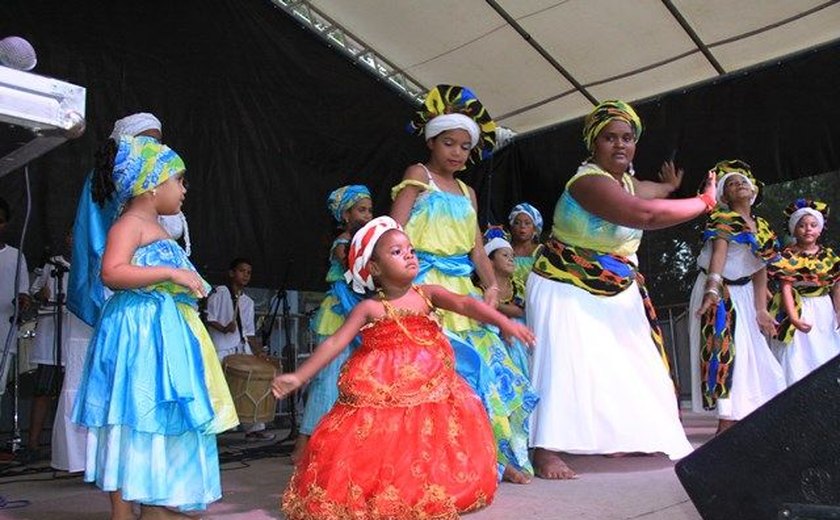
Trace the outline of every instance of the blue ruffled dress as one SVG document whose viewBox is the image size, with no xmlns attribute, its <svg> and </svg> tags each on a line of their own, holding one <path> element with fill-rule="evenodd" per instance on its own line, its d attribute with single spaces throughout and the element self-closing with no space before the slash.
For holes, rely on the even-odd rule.
<svg viewBox="0 0 840 520">
<path fill-rule="evenodd" d="M 221 491 L 216 434 L 233 427 L 238 423 L 233 403 L 211 341 L 197 313 L 195 298 L 184 288 L 169 281 L 138 289 L 118 290 L 106 303 L 94 331 L 74 409 L 73 421 L 89 429 L 85 478 L 105 491 L 121 490 L 123 499 L 147 505 L 177 507 L 182 510 L 202 509 L 221 497 Z M 137 248 L 131 263 L 138 266 L 163 266 L 195 270 L 181 247 L 174 240 L 160 240 Z"/>
</svg>

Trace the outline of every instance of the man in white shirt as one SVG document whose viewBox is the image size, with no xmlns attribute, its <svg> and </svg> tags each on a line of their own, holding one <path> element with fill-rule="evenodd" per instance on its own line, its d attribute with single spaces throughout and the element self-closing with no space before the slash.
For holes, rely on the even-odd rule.
<svg viewBox="0 0 840 520">
<path fill-rule="evenodd" d="M 243 258 L 236 258 L 231 262 L 228 273 L 228 284 L 217 286 L 209 296 L 207 302 L 206 321 L 209 332 L 221 361 L 230 354 L 251 354 L 262 351 L 255 334 L 254 301 L 244 293 L 244 289 L 250 281 L 252 270 L 250 260 Z M 246 440 L 265 441 L 274 439 L 275 435 L 264 431 L 265 423 L 242 424 L 246 434 Z"/>
<path fill-rule="evenodd" d="M 0 375 L 0 394 L 5 392 L 9 374 L 15 362 L 13 355 L 17 353 L 17 326 L 11 322 L 15 311 L 15 302 L 19 303 L 19 312 L 27 312 L 31 307 L 31 301 L 28 296 L 29 276 L 25 257 L 15 248 L 5 243 L 6 230 L 12 215 L 9 205 L 5 199 L 0 198 L 0 366 L 4 365 L 4 369 Z M 17 277 L 17 287 L 14 286 Z M 9 347 L 6 351 L 7 341 Z"/>
<path fill-rule="evenodd" d="M 52 431 L 52 467 L 65 471 L 76 472 L 85 470 L 86 430 L 71 421 L 73 403 L 80 381 L 87 350 L 92 334 L 92 328 L 66 309 L 65 305 L 72 247 L 72 231 L 65 236 L 64 254 L 51 257 L 40 271 L 30 288 L 30 294 L 40 304 L 34 345 L 29 359 L 31 364 L 38 364 L 35 379 L 35 387 L 31 410 L 28 448 L 36 454 L 39 447 L 41 434 L 52 400 L 60 397 Z M 61 335 L 56 334 L 59 316 L 61 311 Z"/>
</svg>

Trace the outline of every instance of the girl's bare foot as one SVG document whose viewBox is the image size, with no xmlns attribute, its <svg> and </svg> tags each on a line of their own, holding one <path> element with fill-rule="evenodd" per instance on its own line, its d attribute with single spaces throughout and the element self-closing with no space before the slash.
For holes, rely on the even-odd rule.
<svg viewBox="0 0 840 520">
<path fill-rule="evenodd" d="M 733 426 L 737 423 L 737 421 L 724 419 L 719 419 L 718 427 L 715 435 L 719 435 Z"/>
<path fill-rule="evenodd" d="M 110 520 L 134 520 L 135 516 L 133 510 L 132 503 L 123 500 L 120 491 L 113 491 L 109 493 L 111 505 L 111 511 Z"/>
<path fill-rule="evenodd" d="M 557 452 L 552 451 L 542 448 L 536 448 L 534 451 L 534 464 L 536 476 L 545 479 L 562 480 L 578 478 L 576 473 L 562 460 Z"/>
<path fill-rule="evenodd" d="M 607 458 L 622 458 L 629 455 L 628 454 L 627 452 L 613 452 L 615 453 L 610 453 L 603 455 Z"/>
<path fill-rule="evenodd" d="M 509 482 L 517 484 L 529 484 L 531 481 L 531 477 L 526 473 L 520 470 L 509 464 L 505 466 L 502 478 L 503 481 Z"/>
<path fill-rule="evenodd" d="M 292 464 L 296 464 L 300 460 L 305 449 L 307 445 L 310 436 L 305 434 L 299 434 L 296 439 L 295 445 L 293 451 L 290 456 L 291 462 Z"/>
</svg>

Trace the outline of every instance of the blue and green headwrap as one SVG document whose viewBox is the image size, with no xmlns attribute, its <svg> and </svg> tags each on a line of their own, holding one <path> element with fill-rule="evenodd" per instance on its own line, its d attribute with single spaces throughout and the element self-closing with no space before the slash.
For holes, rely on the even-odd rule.
<svg viewBox="0 0 840 520">
<path fill-rule="evenodd" d="M 585 118 L 583 130 L 583 139 L 588 151 L 593 152 L 595 139 L 603 128 L 612 120 L 619 120 L 628 123 L 633 131 L 635 137 L 635 141 L 638 141 L 642 132 L 643 128 L 640 118 L 629 104 L 619 100 L 609 100 L 601 103 L 592 110 Z"/>
<path fill-rule="evenodd" d="M 122 204 L 134 197 L 151 190 L 186 169 L 184 162 L 178 154 L 152 137 L 142 136 L 135 137 L 123 136 L 119 141 L 114 161 L 113 178 L 118 203 Z"/>
<path fill-rule="evenodd" d="M 360 201 L 365 198 L 372 199 L 371 195 L 367 187 L 363 185 L 347 185 L 338 188 L 329 194 L 327 202 L 329 210 L 337 222 L 341 223 L 343 219 L 343 213 L 351 208 Z"/>
<path fill-rule="evenodd" d="M 119 138 L 112 175 L 116 191 L 101 205 L 95 202 L 92 195 L 92 177 L 85 182 L 79 201 L 74 224 L 73 260 L 69 275 L 67 294 L 67 308 L 91 327 L 95 325 L 110 293 L 101 280 L 101 265 L 109 229 L 120 213 L 124 204 L 133 197 L 150 190 L 164 182 L 169 178 L 185 170 L 184 162 L 175 152 L 150 137 L 142 136 L 136 137 L 124 136 Z"/>
</svg>

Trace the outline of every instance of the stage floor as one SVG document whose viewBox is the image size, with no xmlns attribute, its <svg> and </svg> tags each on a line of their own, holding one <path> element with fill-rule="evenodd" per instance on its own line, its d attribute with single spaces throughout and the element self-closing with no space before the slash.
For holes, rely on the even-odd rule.
<svg viewBox="0 0 840 520">
<path fill-rule="evenodd" d="M 536 479 L 529 485 L 501 484 L 493 504 L 488 508 L 465 516 L 468 520 L 551 519 L 595 519 L 696 520 L 701 519 L 673 472 L 673 463 L 663 456 L 608 458 L 601 456 L 568 456 L 567 460 L 580 477 L 573 481 L 549 481 Z M 259 444 L 246 442 L 240 432 L 220 435 L 220 451 L 224 496 L 199 517 L 205 519 L 282 519 L 278 504 L 281 492 L 293 472 L 287 453 L 290 446 L 277 441 Z M 109 506 L 108 497 L 92 485 L 84 483 L 79 475 L 44 470 L 48 461 L 24 465 L 6 465 L 0 483 L 0 519 L 77 520 L 108 517 Z M 696 447 L 711 438 L 716 424 L 715 418 L 684 412 L 683 422 L 690 440 Z M 277 430 L 277 438 L 282 439 L 286 432 Z"/>
</svg>

